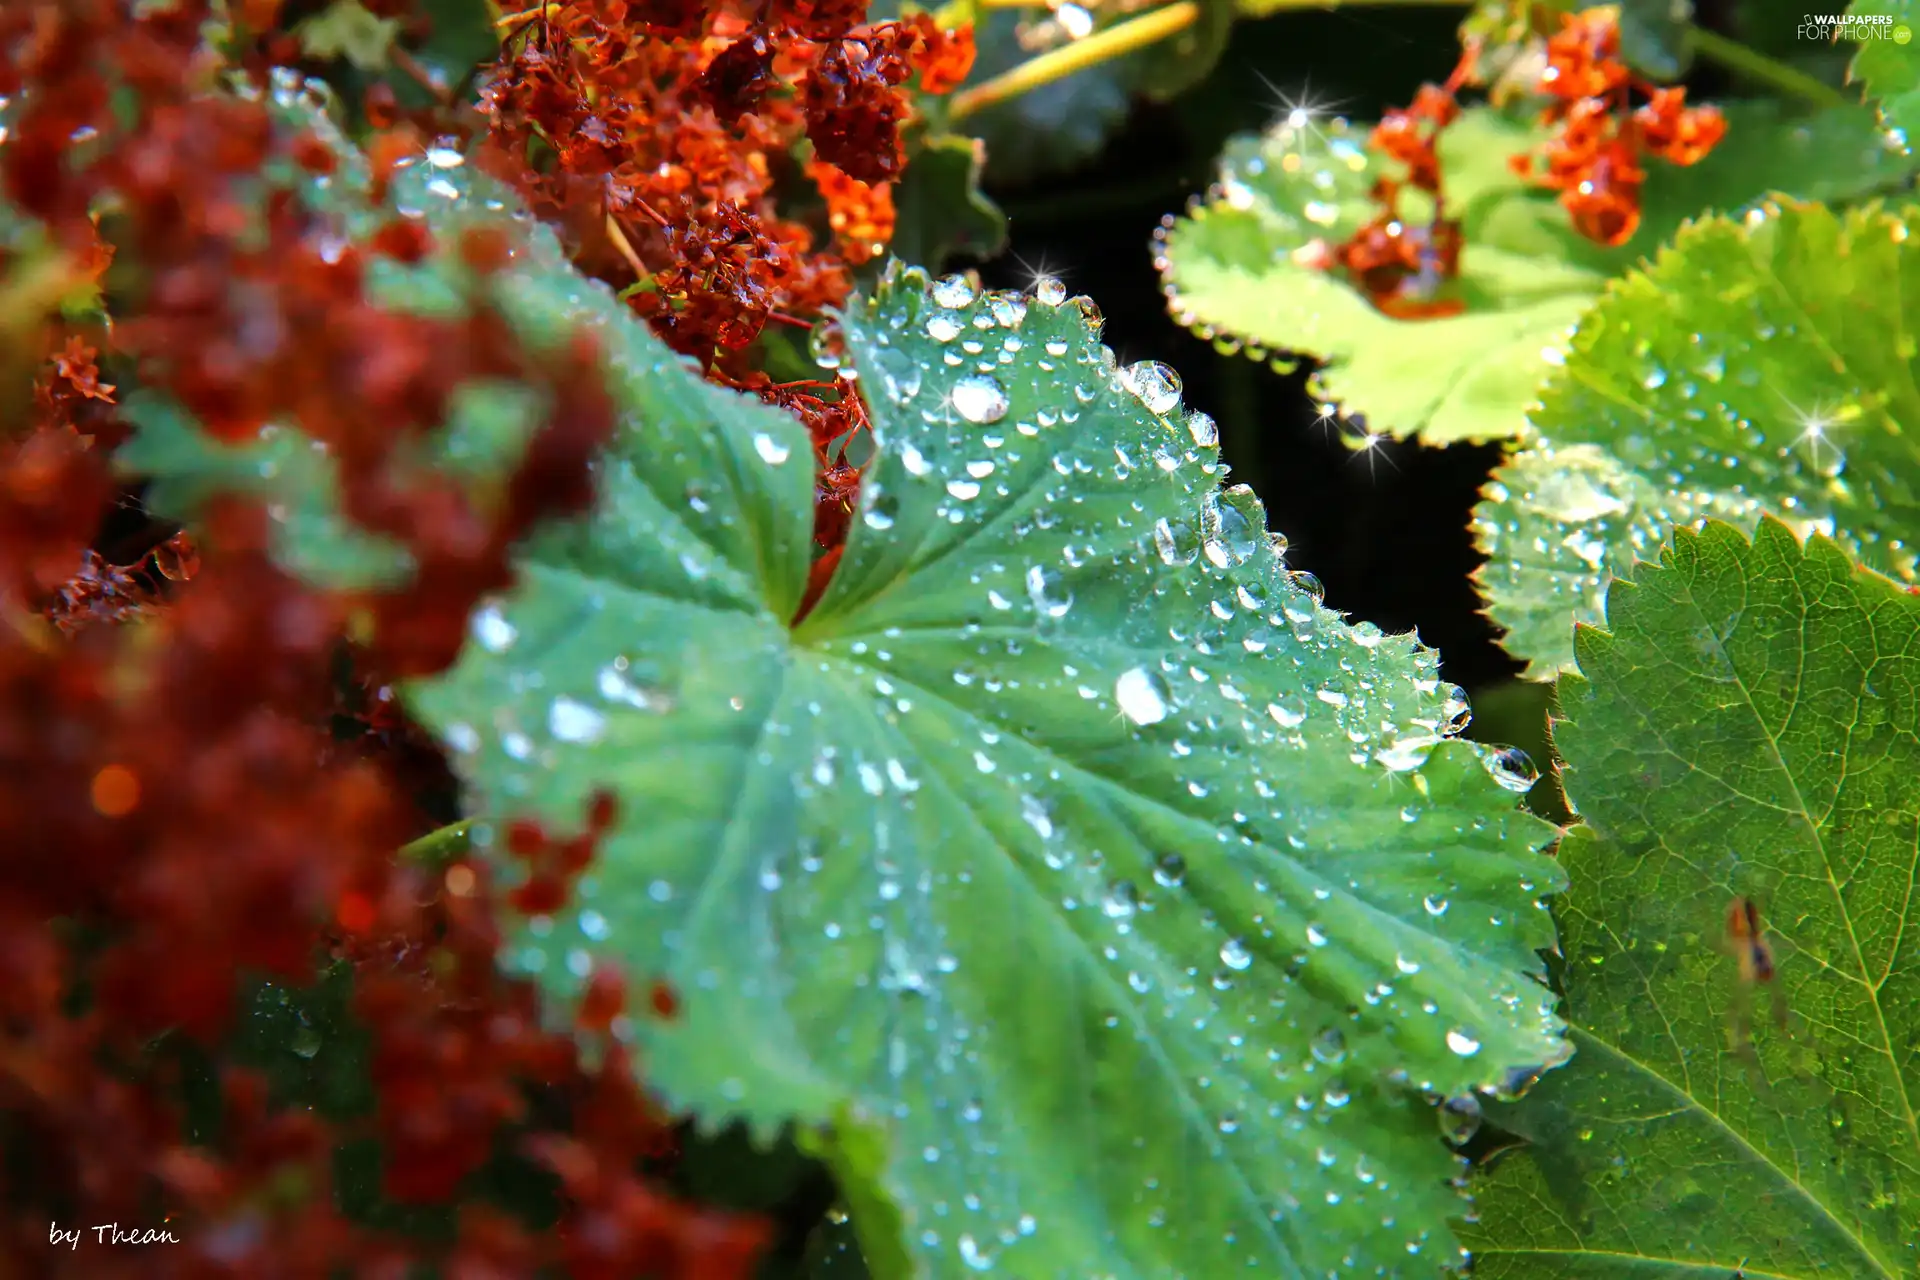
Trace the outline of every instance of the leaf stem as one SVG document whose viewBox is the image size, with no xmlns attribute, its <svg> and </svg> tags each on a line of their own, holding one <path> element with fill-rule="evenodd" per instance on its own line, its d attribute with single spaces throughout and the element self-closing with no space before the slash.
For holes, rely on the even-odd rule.
<svg viewBox="0 0 1920 1280">
<path fill-rule="evenodd" d="M 400 861 L 435 866 L 458 859 L 468 851 L 473 819 L 466 819 L 431 832 L 401 848 L 398 854 Z"/>
<path fill-rule="evenodd" d="M 1195 0 L 1181 0 L 1042 54 L 952 97 L 948 112 L 948 121 L 958 121 L 983 109 L 1172 36 L 1195 23 L 1201 12 Z"/>
<path fill-rule="evenodd" d="M 1836 108 L 1851 105 L 1842 93 L 1808 74 L 1756 51 L 1723 35 L 1694 25 L 1688 29 L 1688 39 L 1694 52 L 1750 79 L 1823 108 Z"/>
</svg>

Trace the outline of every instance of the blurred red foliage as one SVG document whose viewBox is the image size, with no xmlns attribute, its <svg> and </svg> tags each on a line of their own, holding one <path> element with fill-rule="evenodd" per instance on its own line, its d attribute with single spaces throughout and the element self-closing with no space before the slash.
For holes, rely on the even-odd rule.
<svg viewBox="0 0 1920 1280">
<path fill-rule="evenodd" d="M 592 343 L 527 350 L 487 301 L 505 246 L 486 233 L 440 247 L 419 223 L 398 217 L 363 245 L 346 245 L 262 172 L 276 158 L 319 172 L 334 166 L 326 143 L 277 129 L 265 104 L 219 90 L 224 65 L 202 38 L 208 0 L 132 8 L 116 0 L 28 0 L 0 9 L 0 92 L 14 101 L 0 160 L 0 191 L 62 250 L 66 283 L 99 282 L 115 258 L 111 329 L 27 324 L 32 409 L 0 442 L 0 1145 L 35 1152 L 31 1181 L 0 1171 L 0 1250 L 47 1275 L 395 1276 L 428 1259 L 450 1276 L 746 1276 L 765 1237 L 761 1224 L 676 1203 L 642 1176 L 673 1133 L 642 1093 L 620 1034 L 627 1016 L 674 1017 L 676 993 L 651 983 L 630 1015 L 626 977 L 603 966 L 568 1027 L 554 1031 L 531 984 L 502 977 L 495 958 L 511 918 L 560 910 L 616 813 L 612 797 L 597 798 L 576 837 L 511 823 L 505 847 L 527 872 L 511 893 L 498 892 L 483 860 L 403 861 L 395 851 L 430 828 L 416 766 L 434 750 L 393 706 L 388 681 L 440 671 L 457 658 L 475 601 L 512 583 L 508 549 L 538 521 L 579 511 L 593 497 L 588 462 L 615 424 Z M 590 0 L 509 20 L 507 47 L 485 93 L 487 159 L 562 228 L 582 268 L 628 286 L 636 309 L 719 380 L 791 409 L 810 427 L 818 468 L 816 599 L 842 542 L 859 477 L 843 446 L 867 424 L 852 383 L 771 383 L 748 349 L 769 320 L 811 321 L 848 292 L 847 270 L 888 238 L 908 79 L 950 90 L 971 64 L 971 35 L 942 33 L 925 17 L 865 27 L 862 4 L 776 0 L 753 22 L 681 0 Z M 127 566 L 96 549 L 101 522 L 125 497 L 110 456 L 124 434 L 101 351 L 140 386 L 170 393 L 222 439 L 249 440 L 268 422 L 295 422 L 335 460 L 344 512 L 407 547 L 419 570 L 404 590 L 330 594 L 299 583 L 271 561 L 266 512 L 236 499 L 215 503 L 195 538 L 162 532 Z M 352 1012 L 369 1037 L 375 1108 L 363 1122 L 334 1122 L 272 1098 L 265 1077 L 223 1057 L 248 976 L 299 986 L 336 961 L 352 964 Z M 511 378 L 543 390 L 548 411 L 499 501 L 482 506 L 451 478 L 405 462 L 408 443 L 442 424 L 455 389 L 480 378 Z M 458 1206 L 453 1238 L 433 1245 L 350 1222 L 332 1194 L 336 1148 L 376 1136 L 389 1199 Z M 453 250 L 471 269 L 468 306 L 454 319 L 390 311 L 365 295 L 367 263 Z M 562 1192 L 555 1231 L 462 1199 L 503 1142 L 549 1171 Z M 61 1220 L 166 1225 L 181 1245 L 146 1251 L 54 1250 L 45 1232 Z M 189 1134 L 180 1064 L 162 1046 L 186 1040 L 210 1054 L 220 1102 L 217 1133 Z M 844 259 L 774 211 L 787 168 L 818 184 Z M 420 126 L 378 93 L 368 103 L 377 176 L 417 150 Z M 289 53 L 276 0 L 227 6 L 258 38 L 231 60 L 257 70 Z M 565 1100 L 558 1128 L 529 1109 L 533 1094 Z M 815 156 L 796 170 L 785 157 L 804 134 Z M 7 256 L 0 277 L 13 281 L 34 264 Z"/>
</svg>

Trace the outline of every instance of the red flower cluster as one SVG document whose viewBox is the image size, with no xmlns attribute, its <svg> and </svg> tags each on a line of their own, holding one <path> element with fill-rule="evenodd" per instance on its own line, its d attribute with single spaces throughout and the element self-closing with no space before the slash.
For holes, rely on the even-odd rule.
<svg viewBox="0 0 1920 1280">
<path fill-rule="evenodd" d="M 1462 242 L 1460 223 L 1446 215 L 1442 165 L 1436 149 L 1441 132 L 1458 116 L 1457 93 L 1472 74 L 1476 51 L 1470 47 L 1444 85 L 1422 85 L 1409 109 L 1388 112 L 1371 133 L 1371 146 L 1406 167 L 1404 182 L 1384 175 L 1375 181 L 1371 196 L 1383 209 L 1332 252 L 1332 264 L 1344 269 L 1377 309 L 1397 319 L 1419 319 L 1456 314 L 1464 307 L 1460 300 L 1435 296 L 1440 288 L 1457 276 Z M 1428 194 L 1433 210 L 1424 225 L 1404 222 L 1399 211 L 1399 198 L 1407 185 Z"/>
<path fill-rule="evenodd" d="M 845 298 L 852 284 L 845 265 L 869 260 L 893 228 L 890 184 L 905 163 L 899 131 L 912 110 L 902 87 L 917 71 L 923 91 L 948 92 L 972 67 L 972 31 L 943 32 L 926 16 L 863 27 L 864 4 L 775 0 L 754 21 L 677 4 L 633 5 L 623 0 L 598 0 L 530 10 L 509 22 L 513 37 L 482 97 L 490 119 L 489 168 L 517 185 L 540 215 L 569 229 L 569 249 L 582 270 L 629 290 L 631 303 L 673 347 L 696 357 L 722 381 L 736 386 L 751 366 L 746 350 L 770 320 L 807 325 Z M 805 168 L 826 198 L 842 253 L 814 249 L 812 231 L 778 214 L 776 204 L 795 147 L 804 137 L 815 153 Z"/>
<path fill-rule="evenodd" d="M 1690 166 L 1706 156 L 1725 134 L 1725 118 L 1714 106 L 1685 106 L 1685 87 L 1655 87 L 1633 75 L 1619 58 L 1617 12 L 1602 8 L 1562 16 L 1562 29 L 1547 42 L 1548 63 L 1537 88 L 1552 99 L 1541 120 L 1559 131 L 1542 150 L 1543 173 L 1535 173 L 1533 157 L 1516 157 L 1514 169 L 1557 192 L 1581 234 L 1610 247 L 1630 239 L 1641 221 L 1640 191 L 1646 177 L 1641 158 L 1650 153 L 1676 165 Z M 1643 106 L 1632 108 L 1629 95 L 1636 90 L 1648 99 Z"/>
<path fill-rule="evenodd" d="M 1694 165 L 1725 135 L 1726 119 L 1712 106 L 1686 107 L 1684 87 L 1656 88 L 1637 77 L 1618 58 L 1617 10 L 1605 6 L 1562 16 L 1562 29 L 1547 40 L 1547 65 L 1537 89 L 1551 99 L 1540 119 L 1559 131 L 1542 149 L 1543 173 L 1534 173 L 1535 157 L 1525 154 L 1512 160 L 1514 171 L 1556 191 L 1581 235 L 1609 247 L 1625 243 L 1639 226 L 1643 155 L 1651 153 L 1677 165 Z M 1458 274 L 1463 240 L 1459 222 L 1446 216 L 1438 137 L 1458 117 L 1457 93 L 1478 81 L 1479 45 L 1470 43 L 1444 86 L 1423 85 L 1410 108 L 1388 112 L 1370 136 L 1371 147 L 1405 167 L 1405 179 L 1379 178 L 1370 194 L 1382 210 L 1339 246 L 1309 257 L 1316 266 L 1342 269 L 1378 310 L 1397 319 L 1420 319 L 1459 314 L 1465 303 L 1438 294 Z M 1410 223 L 1399 214 L 1399 197 L 1407 186 L 1428 194 L 1433 210 L 1424 223 Z M 1629 93 L 1637 90 L 1649 99 L 1632 109 Z"/>
<path fill-rule="evenodd" d="M 494 962 L 507 913 L 555 910 L 614 815 L 609 800 L 594 804 L 585 836 L 562 841 L 523 823 L 508 843 L 532 874 L 510 901 L 493 892 L 485 864 L 414 865 L 395 852 L 433 824 L 379 741 L 342 753 L 332 739 L 343 637 L 355 633 L 375 738 L 407 728 L 378 693 L 388 678 L 439 671 L 457 656 L 474 602 L 511 582 L 508 547 L 540 520 L 577 511 L 592 498 L 589 460 L 614 418 L 590 343 L 551 352 L 523 348 L 487 301 L 506 242 L 485 233 L 444 247 L 406 217 L 355 247 L 261 175 L 272 160 L 331 171 L 328 144 L 278 128 L 265 103 L 220 91 L 221 62 L 202 40 L 207 0 L 133 8 L 114 0 L 43 0 L 0 8 L 0 90 L 15 106 L 0 154 L 0 191 L 64 253 L 66 279 L 97 278 L 106 260 L 92 214 L 106 207 L 120 262 L 107 280 L 113 352 L 131 380 L 177 399 L 224 439 L 248 440 L 269 422 L 295 422 L 332 455 L 347 516 L 404 544 L 420 570 L 405 590 L 335 595 L 300 585 L 271 563 L 265 511 L 233 500 L 214 505 L 200 547 L 172 538 L 149 558 L 172 600 L 90 552 L 119 489 L 106 456 L 120 432 L 91 344 L 51 322 L 30 423 L 0 439 L 0 1007 L 0 1129 L 35 1152 L 30 1182 L 0 1169 L 0 1249 L 45 1274 L 404 1276 L 415 1262 L 437 1262 L 448 1276 L 746 1276 L 762 1235 L 757 1225 L 680 1206 L 645 1182 L 639 1162 L 667 1141 L 614 1031 L 628 994 L 617 972 L 600 972 L 571 1032 L 544 1030 L 534 988 L 501 977 Z M 227 1055 L 242 979 L 260 975 L 297 987 L 329 961 L 352 964 L 354 1014 L 371 1042 L 373 1113 L 329 1124 Z M 411 444 L 443 422 L 457 387 L 498 376 L 542 389 L 549 411 L 501 493 L 486 503 L 410 459 Z M 435 1244 L 386 1234 L 345 1219 L 332 1192 L 335 1149 L 361 1136 L 379 1139 L 388 1197 L 458 1206 L 453 1237 Z M 370 255 L 413 259 L 457 252 L 471 278 L 466 311 L 449 319 L 383 310 L 363 289 Z M 460 1200 L 476 1173 L 504 1147 L 545 1168 L 563 1191 L 557 1230 Z M 48 1221 L 163 1225 L 182 1243 L 163 1251 L 51 1250 Z M 213 1133 L 190 1132 L 181 1045 L 211 1060 L 219 1117 Z M 255 31 L 272 27 L 278 4 L 255 0 L 227 7 Z M 28 279 L 45 264 L 0 252 L 0 279 Z M 405 162 L 404 134 L 372 144 L 377 167 Z M 558 1100 L 567 1120 L 533 1119 L 530 1097 Z M 139 627 L 84 625 L 139 615 Z"/>
</svg>

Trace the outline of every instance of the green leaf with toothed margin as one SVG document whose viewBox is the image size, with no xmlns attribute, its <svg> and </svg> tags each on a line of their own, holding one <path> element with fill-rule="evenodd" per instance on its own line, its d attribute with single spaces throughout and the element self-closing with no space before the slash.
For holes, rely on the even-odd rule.
<svg viewBox="0 0 1920 1280">
<path fill-rule="evenodd" d="M 1908 139 L 1920 125 L 1920 49 L 1912 41 L 1920 21 L 1912 0 L 1856 0 L 1845 12 L 1868 20 L 1851 29 L 1861 36 L 1847 79 L 1864 84 L 1884 122 Z"/>
<path fill-rule="evenodd" d="M 1803 548 L 1780 522 L 1763 520 L 1753 540 L 1723 522 L 1687 532 L 1607 593 L 1605 631 L 1583 628 L 1576 643 L 1579 673 L 1562 678 L 1557 734 L 1568 795 L 1586 819 L 1559 847 L 1572 887 L 1556 904 L 1566 959 L 1564 984 L 1579 1055 L 1513 1107 L 1489 1111 L 1491 1121 L 1527 1140 L 1476 1182 L 1481 1221 L 1463 1231 L 1483 1280 L 1689 1280 L 1742 1274 L 1754 1280 L 1902 1280 L 1920 1273 L 1920 974 L 1914 880 L 1920 823 L 1920 601 L 1818 537 Z M 1727 924 L 1730 905 L 1744 896 L 1757 906 L 1775 977 L 1744 982 Z"/>
<path fill-rule="evenodd" d="M 1337 121 L 1281 121 L 1264 136 L 1236 138 L 1225 150 L 1216 187 L 1156 239 L 1156 259 L 1170 308 L 1184 324 L 1257 353 L 1289 352 L 1325 361 L 1310 385 L 1313 394 L 1365 419 L 1369 430 L 1436 443 L 1525 435 L 1528 407 L 1571 327 L 1613 278 L 1655 249 L 1687 219 L 1713 209 L 1736 211 L 1776 189 L 1810 198 L 1847 199 L 1884 188 L 1911 172 L 1914 163 L 1889 146 L 1867 109 L 1854 107 L 1791 120 L 1773 103 L 1727 105 L 1729 134 L 1707 159 L 1687 169 L 1650 161 L 1640 229 L 1625 246 L 1606 250 L 1578 236 L 1551 194 L 1531 189 L 1507 165 L 1545 138 L 1537 127 L 1486 108 L 1469 109 L 1441 138 L 1449 207 L 1466 236 L 1457 290 L 1467 309 L 1458 316 L 1414 321 L 1388 319 L 1346 282 L 1302 259 L 1312 244 L 1337 245 L 1377 211 L 1368 194 L 1380 171 L 1363 129 Z M 1401 211 L 1410 221 L 1426 217 L 1410 201 Z"/>
<path fill-rule="evenodd" d="M 816 609 L 791 622 L 804 565 L 744 561 L 692 544 L 681 558 L 635 556 L 655 536 L 717 538 L 739 525 L 812 527 L 806 452 L 719 418 L 695 439 L 636 423 L 607 456 L 598 512 L 527 545 L 517 591 L 475 616 L 474 642 L 453 672 L 408 691 L 485 807 L 572 824 L 593 787 L 614 789 L 623 814 L 569 911 L 513 940 L 508 955 L 565 1000 L 607 961 L 683 993 L 675 1020 L 633 1024 L 652 1085 L 707 1123 L 819 1125 L 876 1274 L 1160 1277 L 1177 1273 L 1322 1274 L 1348 1256 L 1392 1276 L 1431 1276 L 1458 1259 L 1448 1221 L 1463 1209 L 1429 1095 L 1502 1087 L 1565 1053 L 1538 968 L 1556 867 L 1534 851 L 1553 830 L 1521 813 L 1484 750 L 1442 736 L 1456 718 L 1427 650 L 1332 616 L 1289 577 L 1245 488 L 1224 489 L 1211 420 L 1181 410 L 1178 383 L 1158 365 L 1116 370 L 1082 299 L 994 294 L 896 269 L 842 318 L 843 361 L 867 396 L 878 448 L 843 561 Z"/>
<path fill-rule="evenodd" d="M 540 344 L 592 330 L 624 420 L 597 468 L 599 501 L 590 515 L 537 532 L 518 550 L 516 589 L 475 612 L 460 664 L 402 694 L 451 748 L 477 812 L 467 840 L 511 884 L 525 869 L 498 846 L 499 821 L 524 814 L 572 828 L 595 789 L 614 791 L 620 814 L 568 910 L 509 937 L 502 962 L 544 983 L 557 1018 L 599 965 L 672 984 L 676 1018 L 619 1021 L 664 1098 L 712 1129 L 742 1120 L 764 1138 L 795 1122 L 839 1175 L 874 1274 L 952 1277 L 994 1265 L 1032 1277 L 1323 1273 L 1348 1258 L 1384 1274 L 1427 1278 L 1457 1260 L 1458 1164 L 1425 1096 L 1504 1088 L 1566 1054 L 1539 965 L 1558 868 L 1536 851 L 1553 830 L 1520 812 L 1496 756 L 1448 737 L 1464 709 L 1438 680 L 1436 654 L 1331 615 L 1285 569 L 1249 490 L 1224 488 L 1212 421 L 1181 409 L 1178 381 L 1158 365 L 1116 370 L 1085 299 L 975 294 L 964 281 L 895 270 L 843 318 L 845 360 L 869 399 L 878 450 L 839 572 L 814 611 L 794 623 L 810 563 L 814 473 L 803 427 L 770 407 L 701 381 L 611 295 L 570 270 L 556 240 L 452 154 L 429 154 L 400 173 L 393 198 L 434 229 L 435 256 L 376 273 L 378 302 L 433 311 L 472 305 L 450 262 L 467 226 L 505 228 L 515 253 L 486 287 L 517 333 Z M 252 469 L 262 496 L 312 515 L 322 551 L 339 545 L 326 487 L 292 484 L 298 450 L 178 464 L 169 483 Z M 395 214 L 364 203 L 365 165 L 335 138 L 343 163 L 308 199 L 328 236 L 359 237 Z M 496 484 L 525 427 L 483 415 L 434 443 L 481 492 Z"/>
<path fill-rule="evenodd" d="M 1490 559 L 1476 574 L 1493 619 L 1507 629 L 1506 644 L 1540 679 L 1572 664 L 1572 622 L 1594 620 L 1608 580 L 1676 528 L 1709 516 L 1752 526 L 1762 510 L 1838 537 L 1875 568 L 1913 581 L 1920 528 L 1920 394 L 1915 382 L 1920 260 L 1910 241 L 1920 211 L 1866 207 L 1841 215 L 1819 205 L 1782 204 L 1738 222 L 1720 218 L 1688 227 L 1649 269 L 1618 282 L 1583 322 L 1564 366 L 1549 379 L 1532 419 L 1540 437 L 1498 471 L 1473 519 L 1477 540 Z"/>
</svg>

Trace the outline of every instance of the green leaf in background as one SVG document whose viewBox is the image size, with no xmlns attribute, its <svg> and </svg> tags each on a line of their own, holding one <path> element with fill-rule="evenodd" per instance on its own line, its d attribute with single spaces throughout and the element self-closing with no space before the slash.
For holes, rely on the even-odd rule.
<svg viewBox="0 0 1920 1280">
<path fill-rule="evenodd" d="M 1109 138 L 1124 125 L 1142 77 L 1138 54 L 1104 62 L 979 111 L 954 127 L 986 143 L 986 175 L 1001 186 L 1022 183 L 1085 166 L 1097 156 Z M 1019 32 L 1032 29 L 1037 11 L 994 9 L 980 14 L 975 31 L 977 58 L 966 85 L 976 86 L 1033 57 L 1020 43 Z"/>
<path fill-rule="evenodd" d="M 1857 0 L 1845 11 L 1853 15 L 1891 19 L 1886 37 L 1862 41 L 1848 71 L 1848 81 L 1864 83 L 1887 125 L 1899 131 L 1903 141 L 1910 139 L 1920 122 L 1920 48 L 1912 44 L 1916 26 L 1920 26 L 1912 0 Z"/>
<path fill-rule="evenodd" d="M 1434 443 L 1525 434 L 1527 408 L 1549 368 L 1544 357 L 1564 347 L 1566 333 L 1612 278 L 1655 249 L 1687 218 L 1709 209 L 1738 210 L 1777 188 L 1811 198 L 1842 200 L 1883 188 L 1910 172 L 1912 164 L 1889 146 L 1866 108 L 1849 108 L 1791 120 L 1769 103 L 1729 105 L 1729 136 L 1704 161 L 1687 169 L 1651 162 L 1641 228 L 1627 245 L 1608 250 L 1579 237 L 1551 194 L 1531 189 L 1506 163 L 1543 137 L 1536 127 L 1485 108 L 1468 110 L 1441 138 L 1449 207 L 1462 221 L 1466 240 L 1460 284 L 1469 309 L 1457 317 L 1418 321 L 1390 320 L 1340 277 L 1296 262 L 1292 255 L 1315 240 L 1337 245 L 1375 212 L 1367 194 L 1377 174 L 1363 128 L 1339 122 L 1281 122 L 1266 135 L 1235 140 L 1222 158 L 1220 182 L 1159 240 L 1157 262 L 1173 314 L 1202 333 L 1247 343 L 1251 350 L 1295 352 L 1327 361 L 1313 379 L 1312 394 L 1366 417 L 1369 429 Z"/>
<path fill-rule="evenodd" d="M 893 189 L 896 225 L 889 251 L 907 263 L 945 264 L 958 257 L 985 260 L 998 256 L 1008 244 L 1007 217 L 979 188 L 985 157 L 983 144 L 970 136 L 936 135 L 914 140 L 907 168 Z"/>
<path fill-rule="evenodd" d="M 1141 64 L 1140 87 L 1154 101 L 1167 101 L 1204 81 L 1213 70 L 1227 44 L 1237 12 L 1235 0 L 1192 0 L 1200 12 L 1192 25 L 1166 39 L 1150 45 L 1139 54 Z M 1123 6 L 1102 6 L 1094 11 L 1099 14 L 1111 7 L 1121 21 L 1134 16 Z"/>
<path fill-rule="evenodd" d="M 1594 621 L 1609 577 L 1676 528 L 1709 515 L 1751 525 L 1760 511 L 1845 539 L 1875 568 L 1912 580 L 1920 528 L 1920 394 L 1914 384 L 1920 257 L 1908 240 L 1920 214 L 1868 207 L 1840 215 L 1822 206 L 1785 203 L 1752 212 L 1741 222 L 1718 218 L 1686 228 L 1650 268 L 1619 281 L 1583 321 L 1564 366 L 1549 379 L 1533 421 L 1542 438 L 1500 470 L 1475 515 L 1476 537 L 1490 560 L 1477 574 L 1492 618 L 1509 631 L 1505 644 L 1541 678 L 1572 663 L 1572 620 Z"/>
<path fill-rule="evenodd" d="M 1558 901 L 1568 1010 L 1580 1049 L 1573 1063 L 1492 1119 L 1528 1140 L 1477 1182 L 1480 1222 L 1466 1231 L 1480 1280 L 1689 1280 L 1710 1276 L 1891 1280 L 1920 1274 L 1920 956 L 1914 878 L 1920 793 L 1920 600 L 1853 564 L 1833 542 L 1817 538 L 1803 548 L 1779 522 L 1763 521 L 1752 543 L 1725 523 L 1677 534 L 1670 549 L 1609 591 L 1605 631 L 1581 631 L 1578 675 L 1563 678 L 1558 738 L 1569 793 L 1586 820 L 1559 847 L 1573 889 Z M 1741 897 L 1757 905 L 1776 972 L 1771 982 L 1743 981 L 1726 920 Z"/>
<path fill-rule="evenodd" d="M 323 60 L 342 58 L 361 70 L 377 70 L 386 66 L 401 25 L 401 19 L 377 17 L 356 0 L 335 0 L 328 8 L 300 23 L 295 32 L 307 56 Z"/>
<path fill-rule="evenodd" d="M 1162 1277 L 1246 1269 L 1287 1277 L 1352 1265 L 1396 1276 L 1432 1276 L 1458 1259 L 1448 1221 L 1462 1210 L 1437 1114 L 1423 1098 L 1515 1087 L 1564 1053 L 1536 952 L 1553 940 L 1541 899 L 1558 885 L 1556 864 L 1534 852 L 1553 829 L 1516 811 L 1513 775 L 1493 752 L 1445 738 L 1463 714 L 1412 639 L 1346 625 L 1291 580 L 1246 489 L 1222 490 L 1211 421 L 1180 409 L 1177 383 L 1158 365 L 1116 369 L 1079 300 L 992 293 L 897 271 L 844 317 L 845 358 L 868 397 L 879 446 L 845 558 L 816 610 L 790 624 L 806 576 L 812 478 L 803 432 L 733 400 L 685 413 L 646 384 L 604 468 L 598 512 L 529 542 L 517 591 L 475 615 L 474 642 L 453 672 L 407 691 L 414 710 L 448 740 L 479 804 L 574 825 L 596 786 L 617 792 L 622 815 L 571 910 L 512 939 L 509 959 L 566 999 L 605 961 L 683 993 L 676 1019 L 635 1025 L 651 1085 L 705 1123 L 815 1124 L 880 1274 Z M 541 289 L 542 306 L 599 329 L 619 363 L 649 361 L 656 342 L 602 291 Z"/>
<path fill-rule="evenodd" d="M 1619 26 L 1621 58 L 1633 69 L 1659 82 L 1676 81 L 1685 75 L 1691 65 L 1692 51 L 1689 40 L 1694 12 L 1693 0 L 1614 0 L 1620 8 Z"/>
</svg>

